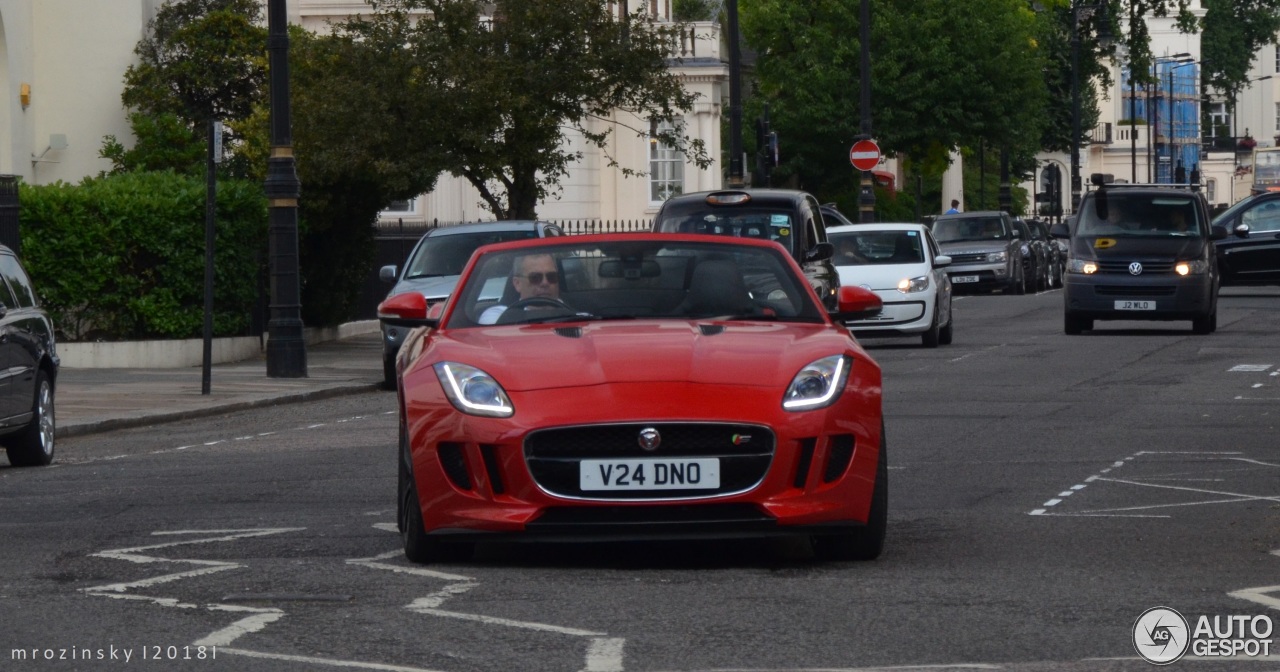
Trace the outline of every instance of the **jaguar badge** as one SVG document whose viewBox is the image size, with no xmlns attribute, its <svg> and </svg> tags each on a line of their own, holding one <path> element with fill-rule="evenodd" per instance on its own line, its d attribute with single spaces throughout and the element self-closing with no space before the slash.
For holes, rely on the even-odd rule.
<svg viewBox="0 0 1280 672">
<path fill-rule="evenodd" d="M 638 442 L 639 446 L 646 451 L 654 451 L 661 445 L 661 436 L 657 429 L 652 427 L 646 427 L 639 431 Z"/>
</svg>

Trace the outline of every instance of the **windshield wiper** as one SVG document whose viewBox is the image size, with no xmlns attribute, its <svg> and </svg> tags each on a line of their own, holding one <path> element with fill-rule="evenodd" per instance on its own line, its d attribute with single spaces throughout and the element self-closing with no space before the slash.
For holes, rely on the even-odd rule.
<svg viewBox="0 0 1280 672">
<path fill-rule="evenodd" d="M 419 279 L 428 278 L 445 277 L 449 274 L 425 273 L 418 273 L 405 276 L 405 279 Z"/>
</svg>

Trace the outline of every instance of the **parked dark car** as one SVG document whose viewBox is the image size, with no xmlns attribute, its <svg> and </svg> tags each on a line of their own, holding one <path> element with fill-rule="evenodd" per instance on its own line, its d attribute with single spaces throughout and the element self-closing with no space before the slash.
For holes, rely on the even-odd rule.
<svg viewBox="0 0 1280 672">
<path fill-rule="evenodd" d="M 14 466 L 50 465 L 54 456 L 55 419 L 54 392 L 60 363 L 56 350 L 54 326 L 48 315 L 40 306 L 33 284 L 14 252 L 7 247 L 0 245 L 0 352 L 5 368 L 5 382 L 0 387 L 0 443 L 5 447 L 9 462 Z"/>
<path fill-rule="evenodd" d="M 1216 241 L 1215 245 L 1222 286 L 1280 285 L 1280 192 L 1266 192 L 1243 199 L 1214 219 L 1213 224 L 1229 232 L 1228 237 Z"/>
<path fill-rule="evenodd" d="M 834 203 L 827 203 L 820 206 L 820 210 L 828 229 L 837 226 L 846 226 L 858 223 L 853 220 L 838 209 Z"/>
<path fill-rule="evenodd" d="M 1025 294 L 1027 287 L 1022 251 L 1023 241 L 1016 232 L 1011 216 L 1001 211 L 980 211 L 938 216 L 930 228 L 944 255 L 950 256 L 952 262 L 946 270 L 956 292 L 987 291 L 1002 290 L 1006 293 Z"/>
<path fill-rule="evenodd" d="M 1028 219 L 1026 223 L 1033 228 L 1033 234 L 1046 240 L 1051 251 L 1051 258 L 1049 278 L 1050 286 L 1061 287 L 1069 252 L 1067 240 L 1052 237 L 1048 223 L 1037 219 Z"/>
<path fill-rule="evenodd" d="M 780 243 L 800 265 L 809 281 L 828 310 L 835 310 L 840 278 L 832 260 L 834 248 L 828 241 L 821 207 L 813 196 L 803 191 L 779 189 L 752 189 L 699 192 L 679 195 L 665 201 L 654 219 L 653 231 L 669 233 L 696 233 L 767 239 Z"/>
<path fill-rule="evenodd" d="M 1108 184 L 1095 174 L 1094 182 L 1099 188 L 1084 195 L 1075 223 L 1054 225 L 1051 232 L 1057 237 L 1069 237 L 1071 255 L 1064 285 L 1064 332 L 1070 335 L 1093 329 L 1095 320 L 1191 320 L 1194 334 L 1208 334 L 1216 330 L 1219 276 L 1213 241 L 1228 236 L 1224 228 L 1210 225 L 1207 202 L 1201 192 L 1192 190 L 1183 185 L 1142 185 Z"/>
<path fill-rule="evenodd" d="M 401 273 L 394 264 L 382 267 L 378 276 L 385 282 L 395 283 L 377 310 L 383 339 L 384 384 L 390 389 L 395 385 L 395 359 L 406 333 L 423 322 L 417 316 L 424 309 L 446 300 L 452 292 L 463 269 L 475 250 L 484 244 L 564 235 L 559 226 L 548 222 L 528 220 L 508 220 L 494 222 L 474 223 L 434 228 L 421 237 L 408 256 Z M 420 295 L 423 301 L 418 301 L 412 294 Z M 413 301 L 419 304 L 415 310 Z"/>
<path fill-rule="evenodd" d="M 1039 238 L 1033 226 L 1025 220 L 1014 216 L 1013 221 L 1019 238 L 1023 243 L 1021 250 L 1024 261 L 1024 277 L 1029 285 L 1027 289 L 1034 292 L 1043 291 L 1049 287 L 1050 268 L 1054 252 L 1047 238 Z"/>
</svg>

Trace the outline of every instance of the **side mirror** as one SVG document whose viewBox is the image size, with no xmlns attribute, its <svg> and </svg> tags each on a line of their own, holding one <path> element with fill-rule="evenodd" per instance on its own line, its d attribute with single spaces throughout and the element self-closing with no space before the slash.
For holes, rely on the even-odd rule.
<svg viewBox="0 0 1280 672">
<path fill-rule="evenodd" d="M 1230 233 L 1226 227 L 1222 225 L 1212 225 L 1210 231 L 1210 240 L 1221 240 L 1229 237 Z"/>
<path fill-rule="evenodd" d="M 879 296 L 867 289 L 856 286 L 841 286 L 838 291 L 837 302 L 837 310 L 833 313 L 833 318 L 840 321 L 866 319 L 880 314 L 883 304 Z"/>
<path fill-rule="evenodd" d="M 1249 225 L 1244 223 L 1239 223 L 1234 229 L 1234 233 L 1237 237 L 1244 238 L 1248 238 L 1250 233 L 1250 229 Z"/>
<path fill-rule="evenodd" d="M 813 262 L 826 260 L 834 257 L 835 250 L 834 245 L 829 242 L 822 242 L 815 245 L 805 253 L 804 258 L 805 262 Z"/>
<path fill-rule="evenodd" d="M 407 326 L 423 326 L 434 327 L 438 325 L 439 317 L 443 310 L 444 301 L 432 306 L 432 314 L 428 312 L 424 295 L 417 292 L 405 292 L 391 297 L 380 303 L 377 309 L 377 315 L 378 319 L 396 323 Z"/>
<path fill-rule="evenodd" d="M 382 282 L 389 283 L 394 283 L 397 278 L 397 265 L 387 265 L 380 268 L 379 277 Z"/>
<path fill-rule="evenodd" d="M 1069 226 L 1064 222 L 1060 222 L 1053 224 L 1050 228 L 1050 235 L 1055 238 L 1070 238 L 1070 233 Z"/>
<path fill-rule="evenodd" d="M 937 268 L 948 266 L 952 263 L 952 258 L 947 255 L 938 255 L 934 260 L 934 267 Z"/>
</svg>

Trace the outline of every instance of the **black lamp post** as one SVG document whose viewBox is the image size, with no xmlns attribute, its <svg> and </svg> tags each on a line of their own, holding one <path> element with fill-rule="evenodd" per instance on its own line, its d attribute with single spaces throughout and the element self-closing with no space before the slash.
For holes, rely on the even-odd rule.
<svg viewBox="0 0 1280 672">
<path fill-rule="evenodd" d="M 860 48 L 861 54 L 860 77 L 860 139 L 872 139 L 870 63 L 870 25 L 871 19 L 870 0 L 861 0 L 860 17 Z M 875 223 L 875 209 L 874 176 L 871 171 L 862 171 L 859 197 L 860 223 Z"/>
<path fill-rule="evenodd" d="M 1081 109 L 1080 74 L 1080 56 L 1081 44 L 1079 18 L 1081 10 L 1085 4 L 1084 0 L 1073 0 L 1071 6 L 1071 70 L 1072 126 L 1071 149 L 1071 165 L 1070 169 L 1072 208 L 1073 213 L 1078 209 L 1082 187 L 1080 172 Z M 1104 22 L 1099 25 L 1098 40 L 1101 44 L 1110 40 L 1110 34 Z M 1090 7 L 1100 12 L 1106 11 L 1105 0 L 1096 4 L 1090 3 Z"/>
<path fill-rule="evenodd" d="M 268 41 L 270 88 L 270 154 L 264 187 L 269 207 L 270 316 L 268 323 L 267 377 L 286 378 L 308 377 L 301 311 L 297 209 L 300 190 L 292 148 L 289 88 L 287 16 L 285 0 L 268 0 Z"/>
<path fill-rule="evenodd" d="M 729 49 L 730 131 L 728 186 L 740 189 L 744 184 L 744 169 L 742 138 L 741 63 L 737 0 L 727 0 L 725 7 Z"/>
</svg>

